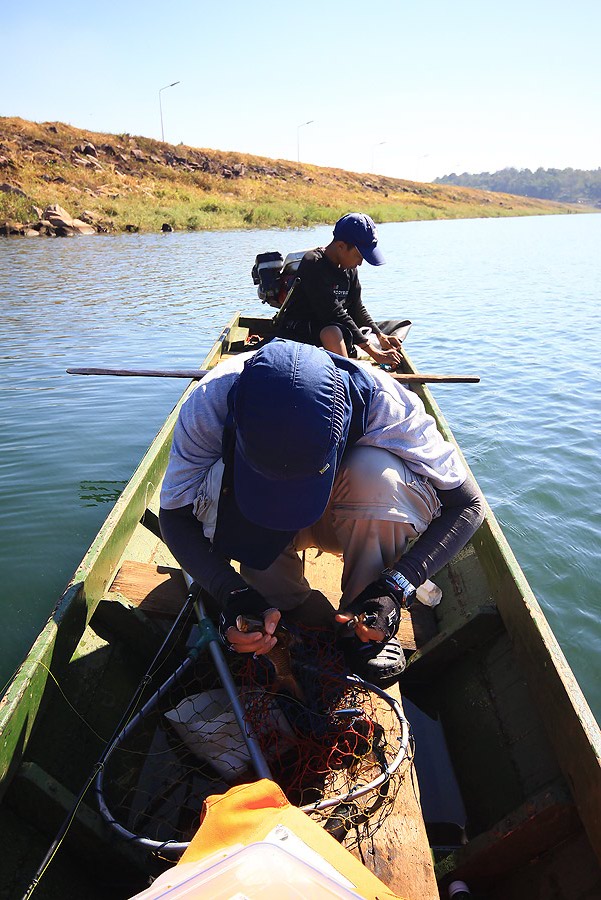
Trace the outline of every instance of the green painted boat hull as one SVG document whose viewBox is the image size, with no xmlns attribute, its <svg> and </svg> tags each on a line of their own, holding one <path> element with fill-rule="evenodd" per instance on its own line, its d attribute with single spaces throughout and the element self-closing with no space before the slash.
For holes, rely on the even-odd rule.
<svg viewBox="0 0 601 900">
<path fill-rule="evenodd" d="M 412 654 L 401 686 L 404 695 L 441 727 L 447 751 L 440 769 L 456 782 L 467 816 L 467 838 L 440 840 L 432 827 L 432 849 L 441 886 L 451 878 L 463 878 L 488 898 L 554 898 L 577 900 L 601 896 L 601 733 L 569 666 L 490 508 L 484 523 L 463 552 L 435 578 L 445 597 L 436 611 L 436 634 Z M 177 414 L 190 386 L 161 429 L 91 546 L 0 703 L 0 830 L 13 850 L 0 875 L 0 897 L 21 897 L 78 792 L 84 785 L 161 640 L 160 629 L 142 613 L 105 598 L 122 559 L 142 534 L 142 547 L 150 530 L 143 525 L 165 469 Z M 65 841 L 33 897 L 126 897 L 140 889 L 139 872 L 130 880 L 136 861 L 109 837 L 90 797 L 86 795 Z M 224 353 L 242 350 L 248 333 L 269 334 L 270 321 L 237 316 L 227 325 L 201 366 L 210 369 Z M 454 439 L 429 389 L 416 389 L 448 440 Z M 110 871 L 110 891 L 99 879 Z M 407 356 L 404 371 L 415 371 Z"/>
</svg>

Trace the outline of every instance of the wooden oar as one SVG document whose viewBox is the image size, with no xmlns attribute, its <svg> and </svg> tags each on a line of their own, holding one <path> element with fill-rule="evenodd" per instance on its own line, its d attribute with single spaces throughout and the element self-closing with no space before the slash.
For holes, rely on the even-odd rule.
<svg viewBox="0 0 601 900">
<path fill-rule="evenodd" d="M 396 380 L 405 383 L 480 383 L 479 376 L 432 374 L 414 373 L 416 374 L 393 372 L 388 373 Z"/>
<path fill-rule="evenodd" d="M 128 369 L 100 368 L 70 368 L 65 371 L 69 374 L 84 375 L 134 376 L 151 377 L 165 377 L 193 379 L 200 379 L 208 374 L 208 370 L 163 370 L 141 369 L 134 370 Z"/>
<path fill-rule="evenodd" d="M 65 371 L 69 374 L 87 375 L 128 376 L 178 378 L 193 380 L 199 380 L 209 373 L 205 370 L 163 370 L 141 369 L 134 370 L 128 369 L 96 368 L 70 368 Z M 415 374 L 391 373 L 392 377 L 403 383 L 477 383 L 481 380 L 478 376 L 426 374 L 419 373 Z"/>
</svg>

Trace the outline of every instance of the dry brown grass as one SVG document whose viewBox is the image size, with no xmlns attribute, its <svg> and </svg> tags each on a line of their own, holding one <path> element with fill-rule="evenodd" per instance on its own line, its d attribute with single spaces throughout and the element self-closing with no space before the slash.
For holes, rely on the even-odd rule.
<svg viewBox="0 0 601 900">
<path fill-rule="evenodd" d="M 142 231 L 158 231 L 165 222 L 177 229 L 193 230 L 247 228 L 294 227 L 333 222 L 344 213 L 357 208 L 370 214 L 377 222 L 532 215 L 589 211 L 580 207 L 451 186 L 423 184 L 400 179 L 241 154 L 170 145 L 149 138 L 94 133 L 60 123 L 34 123 L 16 118 L 0 118 L 0 181 L 24 192 L 26 197 L 11 193 L 0 193 L 0 220 L 13 219 L 23 222 L 36 218 L 32 208 L 58 203 L 78 218 L 87 210 L 106 231 L 123 230 L 128 224 Z M 96 147 L 97 158 L 73 150 L 88 142 Z"/>
</svg>

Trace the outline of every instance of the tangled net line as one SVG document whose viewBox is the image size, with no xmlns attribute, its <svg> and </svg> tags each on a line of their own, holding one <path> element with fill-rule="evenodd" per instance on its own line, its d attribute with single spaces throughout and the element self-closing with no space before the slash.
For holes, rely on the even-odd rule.
<svg viewBox="0 0 601 900">
<path fill-rule="evenodd" d="M 292 667 L 301 695 L 300 700 L 274 690 L 277 681 L 271 665 L 265 658 L 247 659 L 238 676 L 242 695 L 246 700 L 247 717 L 276 780 L 290 801 L 317 820 L 347 846 L 354 846 L 366 830 L 372 836 L 391 811 L 404 773 L 401 764 L 408 756 L 408 726 L 397 703 L 385 693 L 346 673 L 342 656 L 335 646 L 330 632 L 297 626 L 298 639 L 291 649 Z"/>
<path fill-rule="evenodd" d="M 345 674 L 342 658 L 334 647 L 331 634 L 314 629 L 297 628 L 297 639 L 291 650 L 292 666 L 303 700 L 276 691 L 275 672 L 267 660 L 228 654 L 228 661 L 237 684 L 249 726 L 253 730 L 274 778 L 291 803 L 302 808 L 349 848 L 359 843 L 366 832 L 371 836 L 390 812 L 405 770 L 401 763 L 408 759 L 409 729 L 397 703 L 383 692 Z M 206 797 L 255 779 L 251 759 L 224 689 L 208 654 L 202 653 L 197 659 L 188 658 L 124 729 L 106 766 L 96 792 L 102 816 L 123 838 L 173 860 L 179 857 L 198 828 L 199 815 Z"/>
</svg>

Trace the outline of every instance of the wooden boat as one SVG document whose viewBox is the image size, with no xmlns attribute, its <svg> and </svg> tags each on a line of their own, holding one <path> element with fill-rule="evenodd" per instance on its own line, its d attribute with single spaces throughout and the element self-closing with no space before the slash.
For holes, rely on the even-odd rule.
<svg viewBox="0 0 601 900">
<path fill-rule="evenodd" d="M 401 638 L 409 660 L 401 685 L 404 708 L 415 735 L 415 759 L 422 805 L 416 803 L 416 779 L 408 773 L 392 814 L 363 851 L 363 860 L 398 894 L 414 900 L 438 896 L 454 878 L 466 881 L 476 896 L 497 900 L 545 898 L 580 900 L 601 897 L 601 734 L 579 687 L 490 509 L 485 522 L 468 545 L 436 579 L 444 598 L 433 610 L 420 605 L 402 625 Z M 97 811 L 92 791 L 85 792 L 108 740 L 135 693 L 168 628 L 167 622 L 186 591 L 175 563 L 157 530 L 158 490 L 167 460 L 179 403 L 166 421 L 100 531 L 5 694 L 0 707 L 0 829 L 4 837 L 0 897 L 23 897 L 66 815 L 71 825 L 32 895 L 42 897 L 129 897 L 147 882 L 127 844 L 118 844 Z M 224 329 L 202 365 L 211 369 L 222 357 L 248 348 L 249 335 L 270 335 L 270 320 L 237 316 Z M 310 560 L 309 579 L 335 602 L 338 589 L 335 558 Z M 427 387 L 414 385 L 448 440 L 454 439 Z M 415 371 L 406 353 L 403 372 Z"/>
</svg>

